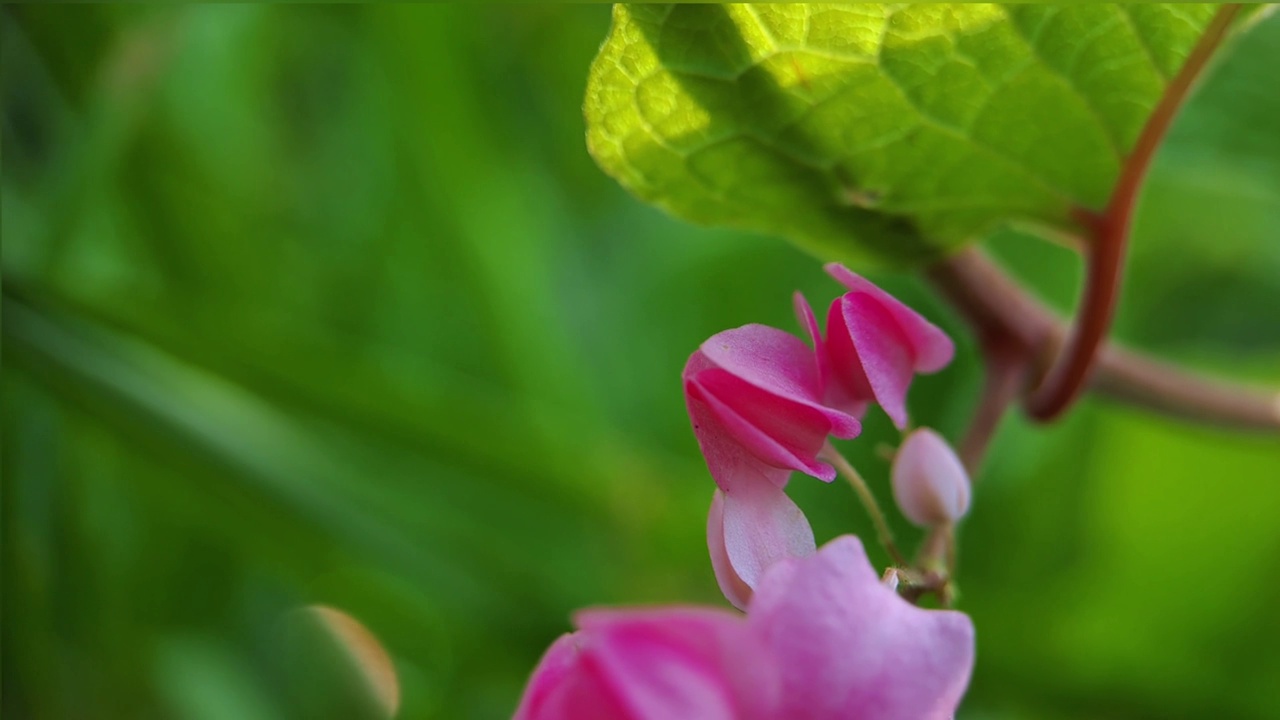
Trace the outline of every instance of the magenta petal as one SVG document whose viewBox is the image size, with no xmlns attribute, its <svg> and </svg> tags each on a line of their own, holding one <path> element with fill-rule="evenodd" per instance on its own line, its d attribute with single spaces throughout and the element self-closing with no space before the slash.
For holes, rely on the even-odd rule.
<svg viewBox="0 0 1280 720">
<path fill-rule="evenodd" d="M 840 308 L 837 314 L 834 304 L 828 323 L 827 352 L 835 381 L 829 384 L 827 391 L 829 401 L 846 410 L 854 408 L 854 403 L 872 400 L 881 405 L 899 429 L 907 425 L 906 395 L 914 372 L 935 372 L 950 362 L 954 355 L 954 345 L 945 333 L 914 311 L 873 284 L 834 262 L 825 269 L 850 290 L 838 301 Z"/>
<path fill-rule="evenodd" d="M 802 293 L 796 291 L 793 295 L 793 307 L 798 321 L 809 336 L 815 352 L 820 385 L 825 382 L 823 357 L 821 350 L 822 338 L 820 330 L 814 311 Z"/>
<path fill-rule="evenodd" d="M 723 530 L 723 545 L 729 571 L 747 588 L 756 588 L 767 570 L 779 561 L 810 556 L 816 547 L 812 529 L 800 508 L 777 486 L 760 483 L 744 484 L 721 496 L 722 509 L 720 523 Z M 735 598 L 726 590 L 726 597 L 736 605 Z"/>
<path fill-rule="evenodd" d="M 818 400 L 821 388 L 813 353 L 801 340 L 782 330 L 758 324 L 751 324 L 718 333 L 702 344 L 699 349 L 708 361 L 751 384 L 777 395 L 802 402 L 814 402 Z"/>
<path fill-rule="evenodd" d="M 774 717 L 773 710 L 779 701 L 777 670 L 742 617 L 723 611 L 696 608 L 676 607 L 650 610 L 588 610 L 574 616 L 585 638 L 584 657 L 625 711 L 624 718 L 639 720 L 665 720 L 669 718 L 705 718 L 712 720 Z"/>
<path fill-rule="evenodd" d="M 724 528 L 724 492 L 718 489 L 714 493 L 708 517 L 707 530 L 707 543 L 714 575 L 721 590 L 730 603 L 739 609 L 745 610 L 752 594 L 752 588 L 744 582 L 732 566 L 725 543 Z"/>
<path fill-rule="evenodd" d="M 544 654 L 535 668 L 525 689 L 521 702 L 514 715 L 513 720 L 538 720 L 551 717 L 549 704 L 555 704 L 555 695 L 572 672 L 577 661 L 578 651 L 575 634 L 561 635 Z"/>
<path fill-rule="evenodd" d="M 815 459 L 832 427 L 822 411 L 766 392 L 719 368 L 712 368 L 698 373 L 689 383 L 689 394 L 705 404 L 720 426 L 753 455 L 770 466 L 798 470 L 828 481 L 834 478 L 834 468 Z"/>
<path fill-rule="evenodd" d="M 844 315 L 844 296 L 833 301 L 828 311 L 827 340 L 823 347 L 830 370 L 825 395 L 826 404 L 860 418 L 866 411 L 867 407 L 876 397 L 867 377 Z"/>
<path fill-rule="evenodd" d="M 842 317 L 857 358 L 857 362 L 874 398 L 899 429 L 905 428 L 907 423 L 906 395 L 914 374 L 911 352 L 902 333 L 882 304 L 865 293 L 850 293 L 840 298 Z"/>
<path fill-rule="evenodd" d="M 857 537 L 844 536 L 830 542 L 813 556 L 774 564 L 757 587 L 749 608 L 748 623 L 777 658 L 782 674 L 783 707 L 777 717 L 823 720 L 870 718 L 877 720 L 942 720 L 953 716 L 968 683 L 974 660 L 974 633 L 971 621 L 961 612 L 920 609 L 910 604 L 880 582 Z"/>
<path fill-rule="evenodd" d="M 872 283 L 837 263 L 830 263 L 824 267 L 831 276 L 851 291 L 870 295 L 882 305 L 905 336 L 911 348 L 914 371 L 922 373 L 937 372 L 952 361 L 955 350 L 954 343 L 942 330 L 906 305 Z"/>
<path fill-rule="evenodd" d="M 779 486 L 785 486 L 791 470 L 765 464 L 734 438 L 722 424 L 718 416 L 704 400 L 696 383 L 686 379 L 686 403 L 695 435 L 711 475 L 719 487 L 728 490 L 734 483 L 763 481 Z M 700 354 L 696 353 L 690 361 L 691 366 Z"/>
<path fill-rule="evenodd" d="M 560 637 L 551 647 L 535 669 L 513 720 L 591 720 L 595 718 L 610 718 L 625 720 L 633 717 L 624 706 L 614 689 L 610 687 L 588 655 L 590 640 L 582 631 Z"/>
<path fill-rule="evenodd" d="M 793 293 L 793 306 L 798 322 L 806 331 L 816 352 L 821 347 L 821 332 L 814 311 L 801 292 L 797 291 Z M 821 366 L 819 362 L 819 380 L 821 380 Z"/>
<path fill-rule="evenodd" d="M 759 325 L 750 325 L 714 335 L 692 354 L 682 374 L 689 413 L 697 439 L 717 484 L 728 491 L 732 478 L 748 475 L 764 475 L 774 484 L 784 486 L 788 475 L 764 469 L 799 470 L 828 481 L 834 478 L 834 469 L 815 458 L 830 434 L 843 439 L 856 436 L 862 428 L 856 418 L 822 405 L 815 354 L 800 340 L 780 330 Z"/>
<path fill-rule="evenodd" d="M 746 384 L 779 398 L 810 409 L 822 415 L 829 425 L 828 431 L 837 437 L 848 439 L 860 433 L 861 427 L 857 419 L 822 404 L 822 380 L 819 375 L 816 355 L 802 341 L 786 332 L 763 325 L 752 324 L 719 333 L 703 343 L 699 350 L 703 362 L 710 363 Z M 691 377 L 691 369 L 686 366 L 685 377 Z M 700 368 L 692 373 L 702 372 Z"/>
</svg>

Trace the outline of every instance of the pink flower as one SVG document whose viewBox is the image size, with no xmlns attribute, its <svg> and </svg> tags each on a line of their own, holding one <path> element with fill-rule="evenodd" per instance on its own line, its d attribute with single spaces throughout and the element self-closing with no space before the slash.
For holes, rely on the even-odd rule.
<svg viewBox="0 0 1280 720">
<path fill-rule="evenodd" d="M 842 536 L 828 543 L 814 557 L 778 562 L 766 575 L 748 608 L 748 622 L 781 667 L 782 705 L 773 717 L 816 720 L 929 720 L 951 718 L 967 687 L 974 660 L 974 632 L 970 619 L 960 612 L 927 610 L 912 605 L 881 583 L 860 542 L 855 536 Z"/>
<path fill-rule="evenodd" d="M 535 669 L 515 716 L 516 720 L 666 720 L 670 718 L 825 720 L 933 720 L 951 717 L 964 694 L 974 663 L 974 635 L 971 621 L 960 612 L 926 610 L 913 606 L 880 583 L 857 537 L 845 536 L 832 541 L 813 556 L 781 560 L 766 573 L 744 617 L 725 611 L 678 607 L 647 610 L 585 611 L 575 617 L 580 630 L 555 642 Z"/>
<path fill-rule="evenodd" d="M 768 718 L 780 701 L 777 671 L 760 642 L 747 631 L 746 619 L 726 611 L 688 607 L 673 607 L 644 610 L 585 610 L 574 615 L 580 631 L 560 637 L 544 655 L 527 686 L 514 720 L 628 720 L 682 718 L 717 720 Z"/>
<path fill-rule="evenodd" d="M 870 402 L 878 403 L 900 430 L 907 426 L 906 394 L 914 374 L 935 372 L 946 366 L 954 356 L 954 345 L 943 331 L 875 285 L 838 264 L 825 265 L 826 271 L 850 290 L 835 300 L 829 308 L 826 341 L 817 345 L 818 364 L 827 404 L 861 418 Z M 802 322 L 817 339 L 817 323 L 806 301 L 797 293 L 795 306 Z"/>
<path fill-rule="evenodd" d="M 805 517 L 782 490 L 795 469 L 829 482 L 836 475 L 833 467 L 816 459 L 828 435 L 850 439 L 861 431 L 857 419 L 821 404 L 822 391 L 815 354 L 797 337 L 763 325 L 749 325 L 719 333 L 708 340 L 691 356 L 682 374 L 686 400 L 695 435 L 717 487 L 708 523 L 708 542 L 717 579 L 729 600 L 741 608 L 766 568 L 781 558 L 809 554 L 814 550 L 813 534 Z"/>
</svg>

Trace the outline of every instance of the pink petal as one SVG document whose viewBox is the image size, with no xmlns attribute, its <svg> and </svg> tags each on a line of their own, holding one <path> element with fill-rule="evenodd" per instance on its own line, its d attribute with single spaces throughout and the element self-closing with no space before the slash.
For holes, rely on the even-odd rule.
<svg viewBox="0 0 1280 720">
<path fill-rule="evenodd" d="M 836 301 L 840 303 L 841 332 L 830 338 L 834 364 L 859 371 L 859 375 L 851 377 L 858 383 L 865 382 L 872 396 L 899 429 L 905 428 L 907 421 L 906 396 L 914 374 L 910 348 L 901 331 L 881 303 L 865 293 L 848 293 Z M 846 353 L 851 357 L 840 357 L 835 352 Z"/>
<path fill-rule="evenodd" d="M 824 267 L 830 275 L 853 292 L 868 294 L 881 303 L 907 338 L 912 351 L 914 371 L 922 373 L 930 373 L 938 371 L 950 363 L 954 356 L 955 349 L 952 341 L 942 330 L 915 311 L 872 283 L 837 263 L 830 263 Z"/>
<path fill-rule="evenodd" d="M 789 478 L 790 470 L 767 465 L 754 455 L 724 427 L 719 417 L 702 398 L 702 394 L 692 378 L 700 371 L 714 367 L 701 352 L 695 352 L 690 358 L 684 371 L 686 404 L 696 439 L 713 478 L 719 487 L 727 490 L 733 482 L 765 481 L 783 487 Z"/>
<path fill-rule="evenodd" d="M 928 527 L 956 522 L 967 512 L 970 496 L 970 484 L 967 472 L 953 449 L 940 435 L 928 428 L 920 428 L 909 434 L 896 453 L 892 467 L 891 480 L 894 498 L 904 515 L 916 525 Z"/>
<path fill-rule="evenodd" d="M 880 404 L 899 428 L 906 424 L 905 396 L 912 377 L 910 359 L 900 334 L 879 305 L 863 296 L 848 293 L 834 300 L 829 310 L 827 342 L 824 346 L 832 369 L 827 391 L 827 402 L 834 407 L 853 413 L 862 414 L 871 401 Z"/>
<path fill-rule="evenodd" d="M 779 330 L 755 324 L 713 335 L 688 361 L 682 374 L 687 406 L 697 439 L 716 483 L 726 491 L 737 477 L 759 476 L 780 487 L 786 484 L 789 470 L 799 470 L 828 481 L 834 478 L 834 469 L 815 458 L 829 434 L 842 438 L 855 437 L 861 429 L 857 419 L 822 405 L 817 398 L 816 362 L 813 353 L 799 339 Z"/>
<path fill-rule="evenodd" d="M 711 475 L 719 487 L 726 490 L 739 483 L 764 482 L 780 487 L 785 486 L 792 469 L 768 465 L 746 448 L 724 425 L 721 418 L 727 414 L 722 406 L 716 412 L 706 400 L 698 385 L 690 380 L 686 380 L 685 387 L 686 403 L 695 435 Z M 740 432 L 746 433 L 746 427 L 739 427 Z M 750 426 L 745 420 L 740 422 L 745 426 Z"/>
<path fill-rule="evenodd" d="M 699 349 L 709 362 L 750 383 L 774 394 L 801 402 L 815 402 L 819 399 L 820 385 L 813 353 L 801 340 L 782 330 L 758 324 L 751 324 L 717 333 L 702 344 Z"/>
<path fill-rule="evenodd" d="M 513 720 L 573 720 L 594 717 L 622 717 L 620 704 L 582 667 L 579 644 L 583 638 L 581 633 L 561 635 L 546 652 L 533 671 Z"/>
<path fill-rule="evenodd" d="M 825 389 L 831 381 L 831 368 L 828 354 L 824 345 L 819 325 L 814 312 L 807 299 L 797 290 L 793 295 L 793 306 L 798 322 L 806 331 L 809 336 L 813 347 L 820 384 L 825 393 Z M 855 417 L 861 417 L 861 412 L 850 414 Z"/>
<path fill-rule="evenodd" d="M 769 568 L 782 560 L 805 557 L 814 553 L 816 546 L 812 530 L 802 511 L 782 490 L 771 484 L 744 483 L 729 492 L 719 493 L 719 510 L 714 497 L 712 511 L 708 523 L 709 546 L 717 579 L 730 602 L 741 609 L 741 585 L 753 590 Z M 711 535 L 717 525 L 722 532 L 722 537 L 713 541 Z M 724 575 L 729 583 L 721 580 Z"/>
<path fill-rule="evenodd" d="M 681 606 L 649 610 L 591 610 L 578 613 L 575 619 L 585 639 L 583 654 L 604 685 L 617 698 L 625 713 L 622 717 L 638 720 L 666 720 L 670 718 L 706 718 L 710 720 L 730 720 L 772 717 L 780 696 L 777 669 L 741 616 L 722 611 Z"/>
<path fill-rule="evenodd" d="M 797 291 L 793 294 L 793 307 L 799 324 L 806 330 L 815 351 L 820 350 L 822 340 L 819 326 L 814 311 L 801 292 Z M 822 379 L 821 362 L 818 366 L 820 382 Z M 821 354 L 817 352 L 817 358 L 821 359 Z"/>
<path fill-rule="evenodd" d="M 724 530 L 724 492 L 718 489 L 714 493 L 708 517 L 707 530 L 707 542 L 713 570 L 718 585 L 729 602 L 739 609 L 745 610 L 752 594 L 752 588 L 744 582 L 734 569 L 731 563 L 725 543 Z"/>
<path fill-rule="evenodd" d="M 749 608 L 748 623 L 775 655 L 782 673 L 783 707 L 777 717 L 814 720 L 872 719 L 877 720 L 939 720 L 952 717 L 967 687 L 974 659 L 974 634 L 971 621 L 963 613 L 916 608 L 880 583 L 857 537 L 843 536 L 829 543 L 811 557 L 775 563 L 757 587 Z"/>
<path fill-rule="evenodd" d="M 814 358 L 818 364 L 818 379 L 823 388 L 823 400 L 826 400 L 827 388 L 832 381 L 831 358 L 827 353 L 827 348 L 822 343 L 822 332 L 818 327 L 818 318 L 813 313 L 813 308 L 798 289 L 791 297 L 791 305 L 796 308 L 796 319 L 809 335 L 809 342 L 813 342 L 813 350 Z M 867 409 L 867 404 L 847 404 L 852 413 L 845 413 L 853 418 L 861 418 Z"/>
<path fill-rule="evenodd" d="M 829 424 L 829 432 L 837 437 L 848 439 L 856 436 L 861 428 L 856 419 L 827 407 L 822 402 L 822 385 L 815 353 L 797 338 L 781 330 L 757 324 L 752 324 L 719 333 L 705 341 L 700 348 L 703 359 L 747 384 L 774 396 L 811 409 L 824 416 Z M 684 374 L 687 379 L 691 372 L 688 366 Z"/>
<path fill-rule="evenodd" d="M 519 705 L 512 720 L 534 720 L 545 716 L 544 711 L 547 699 L 564 680 L 576 661 L 577 649 L 572 635 L 564 634 L 557 639 L 544 654 L 532 673 Z"/>
<path fill-rule="evenodd" d="M 817 461 L 816 456 L 825 443 L 830 425 L 823 413 L 806 405 L 800 405 L 751 385 L 719 368 L 712 368 L 699 373 L 686 383 L 686 391 L 690 399 L 704 403 L 720 427 L 758 459 L 773 467 L 798 470 L 828 481 L 834 478 L 835 472 L 831 466 Z"/>
</svg>

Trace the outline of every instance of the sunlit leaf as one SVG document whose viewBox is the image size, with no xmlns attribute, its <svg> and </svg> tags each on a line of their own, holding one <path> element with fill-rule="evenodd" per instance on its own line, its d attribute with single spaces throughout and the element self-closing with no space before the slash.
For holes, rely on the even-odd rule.
<svg viewBox="0 0 1280 720">
<path fill-rule="evenodd" d="M 819 255 L 862 261 L 918 262 L 978 237 L 1005 220 L 1066 227 L 1072 207 L 1102 205 L 1125 157 L 1157 99 L 1213 13 L 1213 6 L 1119 6 L 859 5 L 619 5 L 612 29 L 591 70 L 585 104 L 589 148 L 602 168 L 635 194 L 691 221 L 737 227 L 784 237 Z"/>
</svg>

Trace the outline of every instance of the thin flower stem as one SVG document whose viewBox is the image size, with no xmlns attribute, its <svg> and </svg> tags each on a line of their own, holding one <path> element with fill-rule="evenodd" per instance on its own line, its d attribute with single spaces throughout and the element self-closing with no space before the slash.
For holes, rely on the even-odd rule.
<svg viewBox="0 0 1280 720">
<path fill-rule="evenodd" d="M 1224 37 L 1240 6 L 1236 4 L 1223 4 L 1177 74 L 1169 83 L 1124 164 L 1105 211 L 1101 214 L 1082 209 L 1077 214 L 1081 224 L 1090 232 L 1093 241 L 1087 247 L 1086 282 L 1074 330 L 1059 359 L 1026 403 L 1027 414 L 1038 420 L 1050 420 L 1064 412 L 1084 390 L 1112 323 L 1123 277 L 1124 261 L 1138 193 L 1155 153 L 1194 82 Z"/>
<path fill-rule="evenodd" d="M 921 594 L 928 592 L 934 593 L 943 605 L 949 607 L 954 599 L 951 580 L 955 573 L 957 562 L 957 549 L 953 524 L 934 526 L 926 536 L 917 554 L 915 565 L 918 579 L 916 585 Z"/>
<path fill-rule="evenodd" d="M 845 457 L 828 442 L 825 446 L 820 456 L 830 462 L 852 487 L 871 518 L 880 543 L 898 567 L 910 567 L 905 557 L 896 546 L 884 515 L 879 505 L 866 482 Z"/>
</svg>

